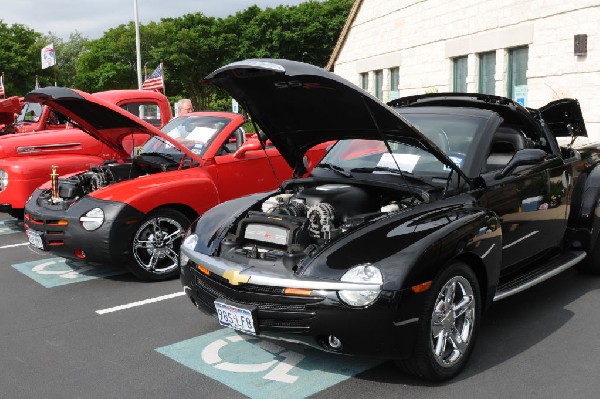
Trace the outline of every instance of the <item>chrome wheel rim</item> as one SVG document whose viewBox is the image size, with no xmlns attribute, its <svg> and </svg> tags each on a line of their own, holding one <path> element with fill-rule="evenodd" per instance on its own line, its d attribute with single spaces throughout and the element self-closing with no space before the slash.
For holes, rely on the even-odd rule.
<svg viewBox="0 0 600 399">
<path fill-rule="evenodd" d="M 184 230 L 181 224 L 171 218 L 159 217 L 155 217 L 145 222 L 137 231 L 133 241 L 133 251 L 136 262 L 145 270 L 154 274 L 165 274 L 170 272 L 179 267 L 179 256 L 178 251 L 184 234 Z"/>
<path fill-rule="evenodd" d="M 434 357 L 439 365 L 446 368 L 454 366 L 462 357 L 469 347 L 475 321 L 475 299 L 472 286 L 467 279 L 461 276 L 455 276 L 445 283 L 438 295 L 435 302 L 431 319 L 431 349 Z"/>
</svg>

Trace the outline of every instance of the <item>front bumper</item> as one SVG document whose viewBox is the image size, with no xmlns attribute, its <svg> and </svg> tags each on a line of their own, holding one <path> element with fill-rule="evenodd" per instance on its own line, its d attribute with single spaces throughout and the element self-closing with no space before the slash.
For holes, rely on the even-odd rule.
<svg viewBox="0 0 600 399">
<path fill-rule="evenodd" d="M 215 270 L 214 265 L 206 265 L 207 256 L 202 255 L 204 272 L 200 272 L 193 260 L 181 268 L 180 278 L 185 291 L 191 300 L 199 309 L 211 314 L 215 313 L 214 300 L 226 300 L 232 303 L 256 308 L 256 327 L 258 336 L 265 338 L 297 342 L 321 349 L 337 353 L 395 358 L 405 358 L 411 354 L 416 335 L 420 311 L 426 294 L 415 294 L 411 291 L 383 291 L 377 301 L 367 308 L 352 308 L 339 301 L 336 290 L 313 290 L 311 296 L 288 295 L 284 294 L 284 289 L 301 280 L 289 279 L 290 284 L 275 286 L 247 283 L 233 285 Z M 335 348 L 328 344 L 330 336 L 336 337 L 342 344 L 342 348 Z M 183 250 L 187 254 L 198 260 L 190 250 Z M 218 258 L 213 258 L 217 264 L 222 261 Z M 206 275 L 206 269 L 212 270 Z"/>
<path fill-rule="evenodd" d="M 37 190 L 25 206 L 25 228 L 35 231 L 41 235 L 44 249 L 62 257 L 82 260 L 95 263 L 103 263 L 126 262 L 133 258 L 132 251 L 132 238 L 145 214 L 124 203 L 100 200 L 92 197 L 84 197 L 66 209 L 49 209 L 42 204 L 39 195 L 42 190 Z M 79 218 L 86 212 L 97 207 L 101 208 L 104 212 L 105 218 L 101 227 L 93 231 L 87 231 L 81 225 Z"/>
</svg>

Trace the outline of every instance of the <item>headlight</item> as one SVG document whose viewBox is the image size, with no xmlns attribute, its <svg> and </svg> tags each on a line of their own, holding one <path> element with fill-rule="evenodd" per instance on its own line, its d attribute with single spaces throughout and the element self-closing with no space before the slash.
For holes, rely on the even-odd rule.
<svg viewBox="0 0 600 399">
<path fill-rule="evenodd" d="M 184 238 L 184 240 L 181 246 L 193 251 L 198 241 L 198 236 L 195 234 L 191 234 Z M 180 266 L 184 266 L 188 263 L 189 259 L 183 252 L 184 251 L 180 251 Z M 188 230 L 188 235 L 189 233 L 192 230 Z"/>
<path fill-rule="evenodd" d="M 88 231 L 92 231 L 96 230 L 103 224 L 104 218 L 104 211 L 100 208 L 94 208 L 82 215 L 79 219 L 83 228 Z"/>
<path fill-rule="evenodd" d="M 2 191 L 7 188 L 8 182 L 8 173 L 5 171 L 1 169 L 0 170 L 0 191 Z"/>
<path fill-rule="evenodd" d="M 354 267 L 346 272 L 341 279 L 342 282 L 353 282 L 362 283 L 383 284 L 383 278 L 381 272 L 377 267 L 368 264 Z M 381 290 L 375 291 L 339 291 L 338 296 L 345 304 L 356 307 L 364 307 L 370 305 L 375 302 L 379 295 Z"/>
</svg>

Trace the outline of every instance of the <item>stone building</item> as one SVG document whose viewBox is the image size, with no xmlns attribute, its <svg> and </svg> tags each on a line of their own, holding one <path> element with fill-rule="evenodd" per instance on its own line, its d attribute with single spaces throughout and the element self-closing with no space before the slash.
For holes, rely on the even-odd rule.
<svg viewBox="0 0 600 399">
<path fill-rule="evenodd" d="M 403 96 L 433 92 L 457 91 L 478 92 L 510 97 L 527 106 L 537 108 L 555 99 L 567 97 L 577 98 L 581 104 L 590 139 L 600 141 L 600 101 L 598 95 L 600 88 L 600 0 L 453 0 L 356 0 L 327 68 L 367 90 L 384 101 Z"/>
</svg>

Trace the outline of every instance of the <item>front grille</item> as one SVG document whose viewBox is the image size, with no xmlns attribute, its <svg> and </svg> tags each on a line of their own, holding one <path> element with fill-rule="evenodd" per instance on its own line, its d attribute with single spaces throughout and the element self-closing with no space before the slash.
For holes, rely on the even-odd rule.
<svg viewBox="0 0 600 399">
<path fill-rule="evenodd" d="M 29 214 L 25 214 L 24 219 L 24 227 L 27 229 L 31 229 L 43 234 L 42 239 L 47 244 L 45 245 L 55 247 L 64 245 L 64 241 L 66 225 L 62 225 L 59 220 L 50 219 L 48 220 L 39 217 L 35 217 Z"/>
<path fill-rule="evenodd" d="M 199 300 L 208 308 L 214 310 L 214 302 L 217 298 L 228 300 L 234 303 L 255 307 L 257 312 L 259 330 L 282 331 L 289 333 L 307 333 L 310 328 L 310 321 L 315 315 L 315 310 L 311 309 L 311 305 L 319 304 L 323 299 L 316 297 L 292 297 L 283 295 L 283 287 L 268 287 L 245 284 L 234 287 L 221 277 L 213 274 L 209 277 L 197 272 L 195 281 Z"/>
<path fill-rule="evenodd" d="M 226 299 L 244 305 L 254 306 L 261 310 L 285 310 L 297 312 L 301 312 L 305 310 L 305 305 L 299 305 L 277 304 L 264 302 L 239 300 L 239 298 L 235 298 L 225 292 L 225 290 L 220 290 L 217 286 L 206 284 L 200 277 L 197 280 L 198 285 L 201 290 L 201 294 L 203 293 L 207 294 L 206 297 L 211 305 L 214 300 L 218 298 Z"/>
<path fill-rule="evenodd" d="M 283 295 L 284 288 L 278 287 L 262 286 L 250 284 L 244 284 L 236 287 L 236 289 L 240 291 L 258 293 L 272 295 Z M 211 273 L 211 275 L 206 277 L 210 280 L 222 286 L 227 286 L 231 287 L 227 279 L 226 279 L 221 276 Z"/>
</svg>

